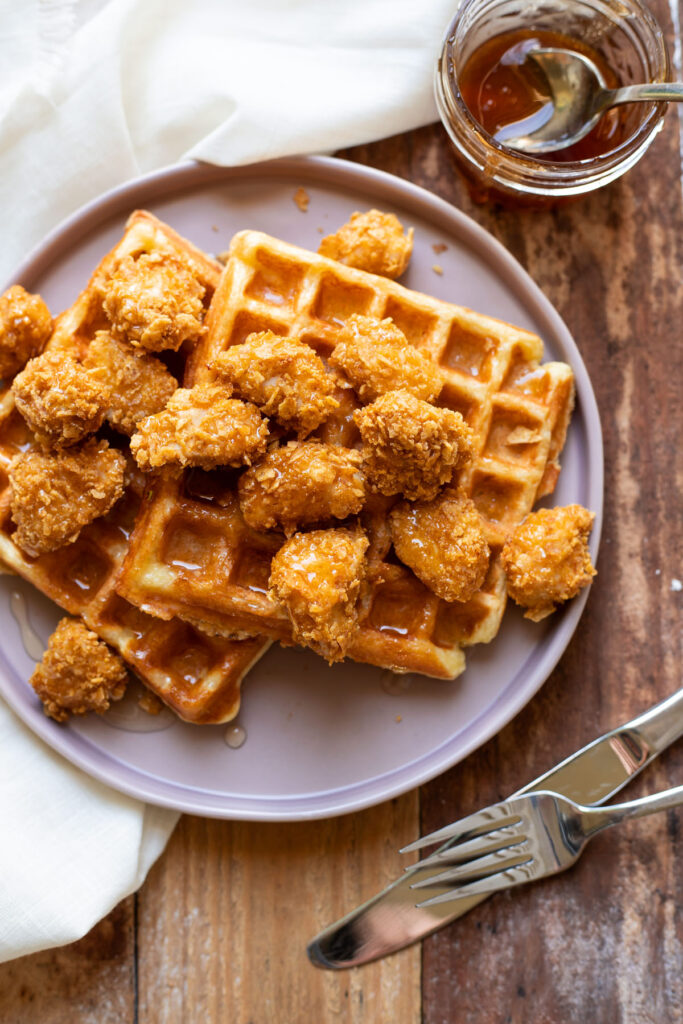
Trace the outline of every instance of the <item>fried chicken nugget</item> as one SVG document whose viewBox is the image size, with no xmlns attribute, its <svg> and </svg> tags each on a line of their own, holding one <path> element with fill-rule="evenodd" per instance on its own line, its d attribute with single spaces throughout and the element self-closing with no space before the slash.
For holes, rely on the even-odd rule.
<svg viewBox="0 0 683 1024">
<path fill-rule="evenodd" d="M 365 489 L 361 465 L 361 455 L 357 451 L 316 441 L 290 443 L 269 453 L 250 469 L 243 473 L 238 482 L 238 494 L 243 516 L 248 525 L 257 530 L 282 529 L 289 536 L 302 526 L 325 522 L 333 518 L 343 519 L 360 511 L 364 501 Z"/>
<path fill-rule="evenodd" d="M 220 466 L 250 465 L 253 458 L 265 452 L 268 427 L 255 405 L 230 398 L 230 389 L 224 386 L 210 385 L 198 385 L 191 389 L 177 389 L 163 410 L 141 421 L 131 439 L 131 451 L 141 469 L 148 470 L 168 465 L 201 467 L 208 470 Z"/>
<path fill-rule="evenodd" d="M 573 597 L 590 582 L 596 571 L 592 565 L 587 543 L 595 514 L 575 503 L 569 506 L 538 510 L 529 514 L 515 530 L 504 546 L 502 552 L 502 563 L 507 576 L 507 590 L 510 597 L 518 604 L 526 608 L 525 617 L 537 622 L 554 612 L 556 605 Z"/>
<path fill-rule="evenodd" d="M 23 287 L 16 285 L 9 288 L 0 298 L 0 379 L 7 379 L 22 369 L 28 360 L 41 353 L 52 332 L 52 318 L 48 308 L 40 295 L 27 293 Z"/>
<path fill-rule="evenodd" d="M 109 388 L 109 401 L 104 416 L 114 428 L 128 435 L 133 434 L 139 421 L 162 410 L 178 386 L 177 381 L 159 359 L 139 349 L 135 350 L 126 343 L 116 339 L 106 331 L 99 331 L 90 345 L 84 361 L 86 367 L 97 372 L 98 379 L 103 381 Z"/>
<path fill-rule="evenodd" d="M 448 602 L 466 602 L 482 586 L 488 569 L 490 553 L 482 527 L 482 521 L 472 501 L 450 493 L 443 493 L 431 501 L 412 504 L 402 501 L 392 509 L 389 516 L 392 541 L 398 558 L 436 595 Z"/>
<path fill-rule="evenodd" d="M 33 432 L 38 443 L 46 448 L 61 448 L 76 444 L 99 429 L 103 421 L 111 391 L 110 386 L 95 373 L 81 364 L 69 352 L 48 350 L 28 363 L 12 382 L 12 391 L 17 408 Z"/>
<path fill-rule="evenodd" d="M 90 630 L 79 620 L 62 618 L 48 641 L 48 648 L 29 681 L 42 702 L 45 714 L 59 722 L 66 721 L 70 714 L 81 715 L 89 711 L 104 713 L 112 702 L 123 698 L 129 675 L 122 660 L 116 655 Z"/>
<path fill-rule="evenodd" d="M 354 314 L 349 317 L 339 335 L 339 339 L 329 359 L 330 365 L 344 373 L 363 402 L 370 402 L 388 391 L 404 390 L 423 400 L 432 401 L 437 397 L 443 385 L 443 378 L 439 369 L 432 361 L 412 347 L 405 336 L 390 318 L 382 320 Z"/>
<path fill-rule="evenodd" d="M 102 286 L 103 307 L 111 323 L 111 332 L 116 338 L 152 351 L 178 350 L 185 340 L 196 341 L 203 333 L 204 308 L 202 302 L 206 289 L 196 278 L 188 265 L 173 255 L 157 253 L 143 253 L 136 260 L 131 256 L 123 257 L 112 275 Z"/>
<path fill-rule="evenodd" d="M 12 518 L 17 527 L 12 539 L 30 556 L 36 556 L 59 548 L 76 540 L 82 528 L 108 511 L 124 492 L 125 457 L 119 452 L 109 448 L 107 442 L 91 439 L 80 448 L 54 453 L 27 452 L 16 457 L 9 467 Z"/>
<path fill-rule="evenodd" d="M 368 539 L 361 530 L 352 531 L 345 527 L 294 534 L 273 557 L 269 584 L 273 596 L 286 608 L 292 624 L 294 638 L 297 643 L 311 648 L 331 663 L 343 659 L 357 628 L 357 602 L 365 572 L 365 552 L 368 546 Z"/>
<path fill-rule="evenodd" d="M 405 235 L 403 226 L 395 215 L 373 209 L 363 213 L 357 212 L 337 232 L 322 239 L 318 250 L 319 254 L 349 266 L 393 279 L 399 277 L 407 268 L 413 248 L 413 227 Z"/>
<path fill-rule="evenodd" d="M 322 361 L 310 347 L 295 338 L 285 338 L 268 331 L 250 334 L 244 343 L 230 347 L 213 361 L 212 367 L 219 377 L 230 382 L 238 396 L 257 405 L 265 415 L 273 417 L 287 430 L 295 430 L 302 439 L 326 420 L 340 404 L 333 396 L 336 386 L 334 378 L 328 373 Z"/>
<path fill-rule="evenodd" d="M 454 474 L 472 459 L 473 433 L 458 412 L 435 407 L 405 391 L 391 391 L 353 415 L 362 437 L 363 468 L 371 488 L 387 496 L 401 493 L 410 500 L 429 501 L 435 497 L 441 487 L 451 481 Z"/>
</svg>

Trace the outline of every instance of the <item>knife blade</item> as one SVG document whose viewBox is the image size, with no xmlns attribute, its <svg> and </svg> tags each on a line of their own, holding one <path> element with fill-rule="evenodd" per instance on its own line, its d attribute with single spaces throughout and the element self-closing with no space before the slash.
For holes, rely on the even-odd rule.
<svg viewBox="0 0 683 1024">
<path fill-rule="evenodd" d="M 418 909 L 412 884 L 433 873 L 433 868 L 421 869 L 419 861 L 382 891 L 318 934 L 307 947 L 309 959 L 318 967 L 337 970 L 361 965 L 395 952 L 427 936 L 465 914 L 488 897 L 483 895 Z M 553 768 L 516 792 L 513 796 L 539 789 L 553 790 L 580 803 L 599 805 L 609 800 L 666 748 L 683 734 L 683 687 L 671 696 L 625 724 L 607 733 L 568 757 Z M 429 889 L 435 895 L 449 888 L 446 884 L 443 889 Z"/>
</svg>

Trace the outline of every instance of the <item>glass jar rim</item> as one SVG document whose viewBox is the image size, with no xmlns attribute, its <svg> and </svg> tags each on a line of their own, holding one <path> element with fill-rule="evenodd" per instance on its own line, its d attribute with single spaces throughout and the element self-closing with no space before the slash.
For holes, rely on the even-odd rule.
<svg viewBox="0 0 683 1024">
<path fill-rule="evenodd" d="M 575 179 L 588 175 L 592 182 L 619 167 L 631 157 L 638 159 L 661 126 L 667 103 L 654 103 L 638 126 L 623 142 L 599 156 L 571 161 L 536 160 L 496 141 L 473 116 L 460 93 L 453 63 L 452 49 L 459 24 L 464 14 L 478 0 L 462 0 L 448 25 L 435 69 L 435 93 L 440 116 L 454 144 L 462 151 L 462 147 L 454 137 L 450 120 L 457 118 L 464 124 L 473 141 L 478 141 L 482 163 L 489 164 L 484 155 L 487 149 L 496 163 L 505 164 L 511 172 L 535 175 L 542 179 L 552 177 L 554 184 L 552 191 L 557 194 L 560 181 L 566 181 L 569 187 Z M 637 0 L 626 0 L 632 8 L 631 15 L 637 14 L 655 45 L 657 62 L 661 73 L 647 80 L 667 82 L 671 80 L 671 65 L 662 30 L 649 10 Z M 464 155 L 472 160 L 474 155 L 465 151 Z M 538 191 L 534 187 L 521 191 Z"/>
</svg>

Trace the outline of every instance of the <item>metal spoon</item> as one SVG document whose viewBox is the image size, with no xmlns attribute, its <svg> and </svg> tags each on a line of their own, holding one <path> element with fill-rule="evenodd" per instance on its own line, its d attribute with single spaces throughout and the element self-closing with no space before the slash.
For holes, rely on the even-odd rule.
<svg viewBox="0 0 683 1024">
<path fill-rule="evenodd" d="M 549 48 L 535 48 L 526 51 L 525 58 L 534 61 L 547 79 L 549 100 L 531 116 L 503 127 L 495 134 L 494 139 L 508 147 L 530 154 L 547 153 L 568 147 L 585 137 L 595 125 L 605 110 L 616 105 L 633 102 L 672 101 L 683 101 L 683 83 L 648 83 L 607 90 L 602 74 L 592 61 L 583 55 L 572 50 Z"/>
</svg>

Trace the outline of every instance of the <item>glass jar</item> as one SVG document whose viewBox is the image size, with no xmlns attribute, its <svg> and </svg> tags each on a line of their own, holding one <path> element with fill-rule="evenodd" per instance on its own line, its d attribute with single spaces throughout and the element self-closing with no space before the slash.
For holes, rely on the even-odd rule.
<svg viewBox="0 0 683 1024">
<path fill-rule="evenodd" d="M 541 206 L 586 193 L 611 182 L 635 165 L 661 129 L 667 105 L 663 103 L 636 103 L 620 109 L 628 111 L 628 130 L 618 146 L 591 158 L 562 163 L 524 155 L 495 141 L 477 122 L 466 105 L 458 87 L 459 70 L 484 42 L 498 35 L 519 30 L 554 31 L 587 44 L 603 58 L 617 76 L 620 85 L 670 81 L 671 71 L 663 33 L 649 11 L 637 0 L 462 0 L 447 30 L 435 75 L 435 94 L 440 116 L 453 144 L 458 162 L 472 185 L 474 198 L 483 201 L 490 199 Z"/>
</svg>

